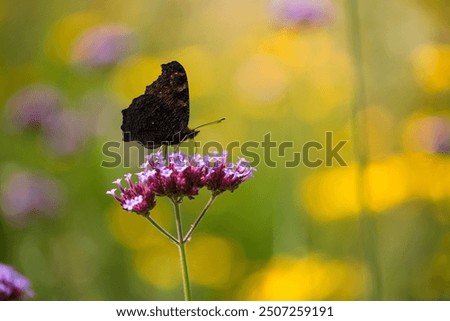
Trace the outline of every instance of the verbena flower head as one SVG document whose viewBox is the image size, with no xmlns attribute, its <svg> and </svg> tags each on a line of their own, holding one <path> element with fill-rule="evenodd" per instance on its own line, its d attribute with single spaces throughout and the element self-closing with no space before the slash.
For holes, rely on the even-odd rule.
<svg viewBox="0 0 450 321">
<path fill-rule="evenodd" d="M 226 154 L 221 155 L 215 154 L 204 156 L 198 154 L 191 156 L 181 153 L 175 153 L 169 154 L 167 159 L 159 152 L 147 156 L 146 162 L 142 165 L 143 171 L 136 174 L 138 180 L 135 184 L 131 180 L 131 174 L 127 174 L 128 187 L 123 187 L 119 179 L 116 182 L 120 191 L 120 196 L 116 196 L 116 189 L 112 190 L 106 193 L 113 195 L 121 204 L 125 210 L 132 211 L 139 213 L 144 213 L 139 206 L 149 210 L 154 207 L 154 196 L 165 196 L 170 198 L 176 202 L 181 202 L 183 197 L 194 198 L 199 192 L 201 188 L 205 187 L 212 192 L 213 195 L 217 195 L 226 191 L 234 191 L 239 185 L 250 177 L 255 169 L 244 159 L 240 159 L 236 164 L 228 163 Z M 143 202 L 147 199 L 153 202 Z"/>
<path fill-rule="evenodd" d="M 206 174 L 203 179 L 203 181 L 209 190 L 216 195 L 226 191 L 234 191 L 243 182 L 250 178 L 255 170 L 243 157 L 236 164 L 227 162 L 227 154 L 226 154 L 212 156 L 208 157 L 206 164 Z"/>
<path fill-rule="evenodd" d="M 11 267 L 7 265 L 0 263 L 0 301 L 20 300 L 21 299 L 30 298 L 35 295 L 31 289 L 31 284 L 29 280 L 20 274 Z"/>
<path fill-rule="evenodd" d="M 138 214 L 146 215 L 153 209 L 156 204 L 155 197 L 155 193 L 151 190 L 149 185 L 145 182 L 138 180 L 140 181 L 133 182 L 132 178 L 132 174 L 125 175 L 125 180 L 128 186 L 126 187 L 122 186 L 122 179 L 119 178 L 112 183 L 116 183 L 121 195 L 117 197 L 116 188 L 106 192 L 106 194 L 112 195 L 121 205 L 123 209 L 130 212 L 134 212 Z"/>
</svg>

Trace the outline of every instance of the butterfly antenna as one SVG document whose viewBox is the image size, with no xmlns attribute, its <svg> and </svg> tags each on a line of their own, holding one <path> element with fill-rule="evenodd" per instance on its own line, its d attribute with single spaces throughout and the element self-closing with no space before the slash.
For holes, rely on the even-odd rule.
<svg viewBox="0 0 450 321">
<path fill-rule="evenodd" d="M 221 118 L 221 119 L 214 121 L 203 124 L 192 129 L 195 130 L 196 130 L 202 127 L 204 127 L 210 125 L 219 123 L 225 120 L 225 118 Z"/>
</svg>

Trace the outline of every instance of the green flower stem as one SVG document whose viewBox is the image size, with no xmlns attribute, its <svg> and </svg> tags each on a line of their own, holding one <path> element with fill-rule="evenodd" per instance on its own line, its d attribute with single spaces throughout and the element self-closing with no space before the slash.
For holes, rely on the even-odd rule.
<svg viewBox="0 0 450 321">
<path fill-rule="evenodd" d="M 179 249 L 181 266 L 182 270 L 183 284 L 185 301 L 191 301 L 191 291 L 189 277 L 187 259 L 186 251 L 185 246 L 185 242 L 183 240 L 183 236 L 182 221 L 180 213 L 180 203 L 174 200 L 171 202 L 173 202 L 175 213 L 176 226 L 177 230 L 178 240 L 177 244 Z"/>
<path fill-rule="evenodd" d="M 166 165 L 169 165 L 168 152 L 168 146 L 166 145 L 162 145 L 161 148 L 161 150 L 165 160 L 166 160 Z"/>
<path fill-rule="evenodd" d="M 209 208 L 217 197 L 217 195 L 213 194 L 211 194 L 211 196 L 204 208 L 195 221 L 191 226 L 190 230 L 187 233 L 183 240 L 184 243 L 188 242 L 190 239 L 193 233 L 197 227 Z"/>
<path fill-rule="evenodd" d="M 179 241 L 155 221 L 150 217 L 150 214 L 146 214 L 148 215 L 142 215 L 155 227 L 164 235 L 169 238 L 169 240 L 173 242 L 177 245 L 179 244 Z"/>
<path fill-rule="evenodd" d="M 353 58 L 355 69 L 355 94 L 352 109 L 351 125 L 354 144 L 355 157 L 357 162 L 357 178 L 358 194 L 357 196 L 360 209 L 360 218 L 361 230 L 363 237 L 363 245 L 371 276 L 371 300 L 382 300 L 382 286 L 378 255 L 377 254 L 377 235 L 372 213 L 367 208 L 365 200 L 367 196 L 367 191 L 365 188 L 364 173 L 367 167 L 368 161 L 367 136 L 363 126 L 359 126 L 358 118 L 364 124 L 366 124 L 364 112 L 364 109 L 367 104 L 366 99 L 362 56 L 360 28 L 360 23 L 358 15 L 358 0 L 349 0 L 348 4 L 350 27 L 350 34 Z"/>
</svg>

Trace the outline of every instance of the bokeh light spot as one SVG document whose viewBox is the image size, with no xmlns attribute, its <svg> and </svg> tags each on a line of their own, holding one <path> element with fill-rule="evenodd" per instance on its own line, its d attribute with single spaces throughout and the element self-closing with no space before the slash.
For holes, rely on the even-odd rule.
<svg viewBox="0 0 450 321">
<path fill-rule="evenodd" d="M 167 63 L 156 58 L 148 56 L 131 56 L 123 61 L 117 66 L 112 83 L 113 91 L 117 93 L 124 103 L 130 103 L 132 99 L 143 94 L 144 94 L 146 86 L 147 86 L 157 79 L 161 72 L 161 63 Z"/>
<path fill-rule="evenodd" d="M 231 286 L 238 276 L 242 274 L 244 266 L 243 260 L 239 250 L 236 245 L 225 239 L 218 236 L 199 234 L 194 237 L 187 247 L 188 250 L 189 264 L 192 281 L 207 287 L 216 288 L 226 288 Z"/>
<path fill-rule="evenodd" d="M 110 225 L 114 235 L 121 243 L 130 248 L 135 249 L 139 249 L 158 246 L 169 241 L 163 237 L 146 219 L 138 215 L 124 211 L 121 207 L 114 204 L 111 209 L 109 218 L 111 218 Z M 159 224 L 169 229 L 172 227 L 172 212 L 163 202 L 159 202 L 157 207 L 152 210 L 151 215 Z"/>
<path fill-rule="evenodd" d="M 304 54 L 301 53 L 302 46 L 301 37 L 298 33 L 286 30 L 283 30 L 278 32 L 271 34 L 265 39 L 261 43 L 258 48 L 258 52 L 265 54 L 271 55 L 276 57 L 285 64 L 290 67 L 295 69 L 297 72 L 301 72 L 306 66 L 307 61 L 304 58 Z"/>
<path fill-rule="evenodd" d="M 101 22 L 102 18 L 97 14 L 93 12 L 85 11 L 87 12 L 79 12 L 68 15 L 62 18 L 56 22 L 49 33 L 47 41 L 47 50 L 50 56 L 58 60 L 68 63 L 71 59 L 71 53 L 75 40 L 85 31 L 89 28 Z"/>
<path fill-rule="evenodd" d="M 450 195 L 450 159 L 442 155 L 432 155 L 420 153 L 410 153 L 394 155 L 386 159 L 369 163 L 363 174 L 364 190 L 364 201 L 370 210 L 378 213 L 412 199 L 421 199 L 433 201 L 447 199 Z M 357 215 L 359 211 L 357 166 L 350 163 L 349 167 L 336 168 L 317 171 L 301 182 L 299 190 L 302 196 L 300 206 L 304 207 L 316 219 L 320 221 L 326 221 L 351 217 Z"/>
<path fill-rule="evenodd" d="M 411 58 L 417 80 L 424 90 L 432 92 L 437 92 L 446 90 L 450 88 L 450 45 L 446 44 L 439 44 L 427 43 L 429 44 L 424 44 L 416 48 L 412 53 Z"/>
<path fill-rule="evenodd" d="M 338 219 L 356 215 L 359 210 L 359 205 L 357 197 L 357 169 L 355 165 L 351 163 L 349 167 L 337 168 L 316 172 L 307 178 L 301 185 L 302 200 L 302 204 L 316 219 L 328 221 L 334 219 Z"/>
<path fill-rule="evenodd" d="M 208 94 L 210 94 L 215 85 L 215 80 L 213 60 L 212 54 L 204 48 L 199 46 L 191 46 L 176 51 L 170 54 L 166 54 L 167 62 L 174 60 L 178 61 L 183 65 L 186 70 L 188 77 L 189 95 L 194 98 Z"/>
<path fill-rule="evenodd" d="M 163 289 L 172 289 L 179 286 L 181 282 L 181 269 L 179 261 L 179 257 L 176 246 L 175 246 L 165 239 L 159 246 L 146 250 L 137 252 L 133 261 L 135 268 L 138 273 L 145 281 L 154 286 Z"/>
<path fill-rule="evenodd" d="M 267 104 L 277 102 L 285 95 L 288 84 L 288 76 L 281 63 L 271 56 L 257 54 L 243 62 L 237 71 L 235 79 L 236 79 L 236 88 L 239 95 L 244 99 L 257 104 Z"/>
<path fill-rule="evenodd" d="M 384 162 L 370 163 L 365 172 L 365 179 L 367 191 L 367 204 L 369 208 L 376 212 L 380 212 L 394 205 L 399 204 L 408 198 L 409 189 L 407 185 L 408 181 L 408 172 L 404 162 L 401 158 L 394 157 Z"/>
<path fill-rule="evenodd" d="M 364 270 L 360 264 L 352 263 L 336 260 L 327 260 L 317 255 L 312 255 L 304 258 L 284 257 L 274 257 L 263 269 L 252 276 L 244 286 L 244 292 L 246 291 L 245 299 L 250 300 L 345 300 L 357 299 L 363 294 L 363 274 Z"/>
</svg>

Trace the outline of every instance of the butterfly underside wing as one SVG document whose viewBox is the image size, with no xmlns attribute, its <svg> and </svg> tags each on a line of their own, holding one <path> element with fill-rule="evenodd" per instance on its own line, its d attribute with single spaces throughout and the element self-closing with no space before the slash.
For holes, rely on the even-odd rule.
<svg viewBox="0 0 450 321">
<path fill-rule="evenodd" d="M 176 61 L 165 64 L 162 64 L 162 74 L 151 85 L 147 86 L 144 94 L 134 99 L 127 109 L 122 110 L 123 120 L 121 128 L 123 132 L 123 138 L 124 142 L 135 141 L 150 149 L 156 148 L 162 145 L 176 145 L 187 139 L 195 137 L 199 132 L 188 128 L 189 114 L 189 94 L 187 76 L 185 71 L 182 65 Z"/>
</svg>

